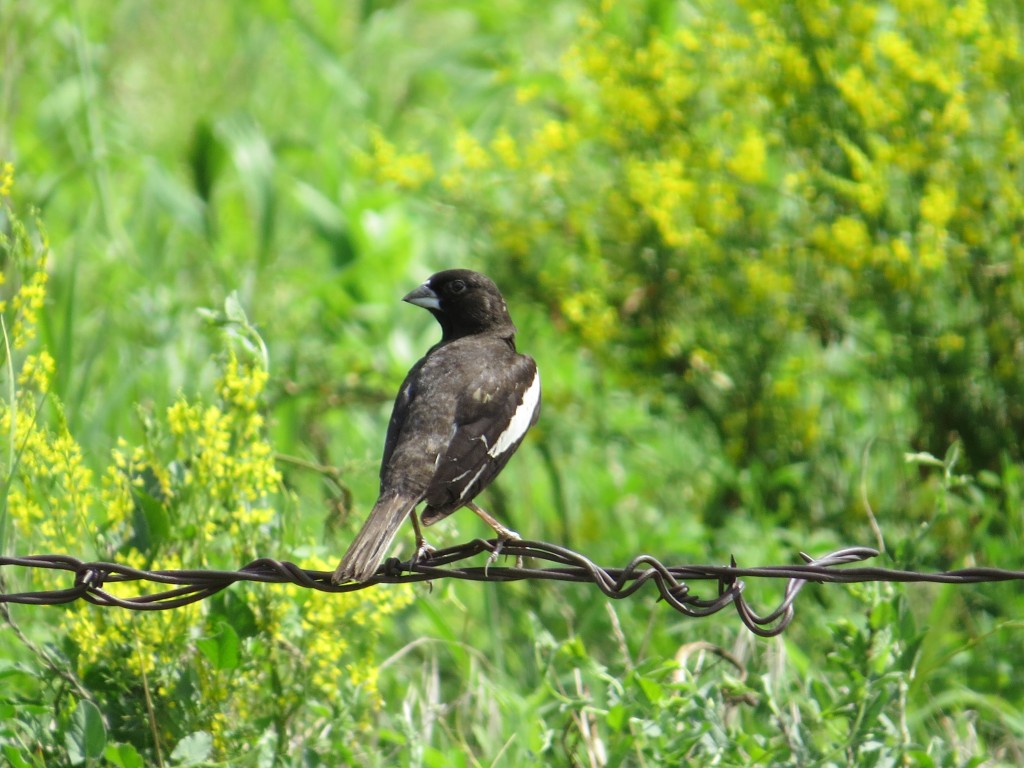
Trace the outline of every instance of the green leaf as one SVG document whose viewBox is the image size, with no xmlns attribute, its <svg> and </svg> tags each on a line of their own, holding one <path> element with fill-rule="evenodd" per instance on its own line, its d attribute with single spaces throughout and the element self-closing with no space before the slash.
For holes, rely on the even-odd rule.
<svg viewBox="0 0 1024 768">
<path fill-rule="evenodd" d="M 232 159 L 244 194 L 249 204 L 251 222 L 255 224 L 258 249 L 261 263 L 269 252 L 277 215 L 277 200 L 274 179 L 275 159 L 272 147 L 261 126 L 251 117 L 241 116 L 219 121 L 216 126 L 217 135 Z"/>
<path fill-rule="evenodd" d="M 646 698 L 652 703 L 657 703 L 662 699 L 664 694 L 663 687 L 658 683 L 652 679 L 645 677 L 637 676 L 637 681 Z"/>
<path fill-rule="evenodd" d="M 468 673 L 472 666 L 472 661 L 464 645 L 453 631 L 449 616 L 430 601 L 424 600 L 418 603 L 419 609 L 431 623 L 432 628 L 439 639 L 445 642 L 445 646 L 461 669 Z"/>
<path fill-rule="evenodd" d="M 926 452 L 919 452 L 911 453 L 909 452 L 904 454 L 904 459 L 906 463 L 940 467 L 945 467 L 944 463 L 933 455 Z"/>
<path fill-rule="evenodd" d="M 135 747 L 130 744 L 108 744 L 104 752 L 104 759 L 118 768 L 143 768 L 145 764 Z"/>
<path fill-rule="evenodd" d="M 956 439 L 948 448 L 944 456 L 943 464 L 947 469 L 950 474 L 959 461 L 961 456 L 961 442 Z"/>
<path fill-rule="evenodd" d="M 936 762 L 928 753 L 923 750 L 911 750 L 907 752 L 906 756 L 912 763 L 920 768 L 933 768 L 936 766 Z"/>
<path fill-rule="evenodd" d="M 156 498 L 145 491 L 137 488 L 132 488 L 132 497 L 135 504 L 133 519 L 134 535 L 129 544 L 143 553 L 151 553 L 163 543 L 168 538 L 171 528 L 170 520 L 165 505 Z"/>
<path fill-rule="evenodd" d="M 344 268 L 354 261 L 357 255 L 357 248 L 351 237 L 344 213 L 337 203 L 312 186 L 298 182 L 294 189 L 294 197 L 307 216 L 318 235 L 327 243 L 330 249 L 334 266 L 339 269 Z"/>
<path fill-rule="evenodd" d="M 155 204 L 159 205 L 164 215 L 177 228 L 197 234 L 204 233 L 206 229 L 204 205 L 177 176 L 155 161 L 147 161 L 144 194 Z"/>
<path fill-rule="evenodd" d="M 20 751 L 14 746 L 7 745 L 3 747 L 2 752 L 0 752 L 7 761 L 4 765 L 10 765 L 11 768 L 33 768 L 33 764 L 25 760 Z"/>
<path fill-rule="evenodd" d="M 107 736 L 102 714 L 97 706 L 90 701 L 83 699 L 78 704 L 65 733 L 65 745 L 72 763 L 78 764 L 99 758 L 103 753 L 106 746 Z"/>
<path fill-rule="evenodd" d="M 224 304 L 224 311 L 226 319 L 230 322 L 243 326 L 248 326 L 249 322 L 244 309 L 236 291 L 232 291 L 225 299 Z"/>
<path fill-rule="evenodd" d="M 211 612 L 211 618 L 225 621 L 234 629 L 240 638 L 246 638 L 255 636 L 259 629 L 256 616 L 245 599 L 234 591 L 225 591 L 215 596 L 210 600 Z"/>
<path fill-rule="evenodd" d="M 213 750 L 213 743 L 212 736 L 203 730 L 188 735 L 179 741 L 170 755 L 170 760 L 180 766 L 187 766 L 196 765 L 208 759 Z"/>
<path fill-rule="evenodd" d="M 231 670 L 238 667 L 239 659 L 239 638 L 237 633 L 231 625 L 223 621 L 218 623 L 214 633 L 198 640 L 196 644 L 199 649 L 215 668 L 219 670 Z"/>
<path fill-rule="evenodd" d="M 207 119 L 200 119 L 194 127 L 188 157 L 194 188 L 200 199 L 208 206 L 212 206 L 213 191 L 225 158 L 225 150 Z"/>
<path fill-rule="evenodd" d="M 466 756 L 464 752 L 456 752 L 448 750 L 440 750 L 434 747 L 427 746 L 424 750 L 423 756 L 424 764 L 429 768 L 461 768 L 467 764 Z"/>
<path fill-rule="evenodd" d="M 627 709 L 621 704 L 616 704 L 610 708 L 606 716 L 606 720 L 610 728 L 616 732 L 620 732 L 625 724 L 627 717 Z"/>
</svg>

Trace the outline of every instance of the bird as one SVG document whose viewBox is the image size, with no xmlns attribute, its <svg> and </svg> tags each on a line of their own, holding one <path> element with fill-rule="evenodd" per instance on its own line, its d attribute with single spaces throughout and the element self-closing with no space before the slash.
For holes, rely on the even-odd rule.
<svg viewBox="0 0 1024 768">
<path fill-rule="evenodd" d="M 497 477 L 539 417 L 541 402 L 540 375 L 534 358 L 516 351 L 516 330 L 501 292 L 488 276 L 466 269 L 450 269 L 431 275 L 423 284 L 403 297 L 403 301 L 427 309 L 441 326 L 442 338 L 411 368 L 397 394 L 387 431 L 381 464 L 379 496 L 368 517 L 343 556 L 332 577 L 332 583 L 365 582 L 374 576 L 406 517 L 411 519 L 416 539 L 415 560 L 430 553 L 419 525 L 429 526 L 467 506 L 495 530 L 500 543 L 519 538 L 519 534 L 501 524 L 473 501 Z M 422 502 L 426 502 L 419 520 L 415 509 Z"/>
</svg>

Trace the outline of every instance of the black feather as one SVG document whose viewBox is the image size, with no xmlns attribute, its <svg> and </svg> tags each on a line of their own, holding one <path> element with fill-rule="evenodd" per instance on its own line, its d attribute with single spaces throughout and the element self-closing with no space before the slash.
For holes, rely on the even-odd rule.
<svg viewBox="0 0 1024 768">
<path fill-rule="evenodd" d="M 515 351 L 515 329 L 501 294 L 489 278 L 468 270 L 450 270 L 436 274 L 404 299 L 429 309 L 442 327 L 442 338 L 411 370 L 399 390 L 388 427 L 380 473 L 380 498 L 335 573 L 334 582 L 369 579 L 381 562 L 399 524 L 423 500 L 427 501 L 422 520 L 428 526 L 471 502 L 499 474 L 540 414 L 540 380 L 534 360 Z M 387 538 L 372 547 L 368 541 Z"/>
</svg>

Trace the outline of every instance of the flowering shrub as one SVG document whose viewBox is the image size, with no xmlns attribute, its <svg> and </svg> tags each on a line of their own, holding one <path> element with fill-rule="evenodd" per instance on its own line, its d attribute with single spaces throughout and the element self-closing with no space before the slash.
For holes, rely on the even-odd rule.
<svg viewBox="0 0 1024 768">
<path fill-rule="evenodd" d="M 977 466 L 997 466 L 1003 450 L 1018 456 L 1024 411 L 1016 394 L 1024 390 L 1022 205 L 1024 109 L 1017 86 L 1024 60 L 1021 29 L 1003 4 L 972 0 L 952 5 L 934 0 L 771 3 L 650 4 L 621 0 L 597 3 L 580 18 L 578 40 L 564 52 L 556 72 L 515 72 L 517 108 L 491 136 L 457 133 L 451 163 L 431 175 L 420 151 L 403 154 L 378 137 L 370 151 L 379 177 L 426 190 L 470 215 L 475 232 L 488 243 L 495 273 L 517 274 L 577 337 L 610 360 L 626 360 L 639 377 L 661 377 L 664 387 L 711 416 L 731 457 L 742 462 L 758 457 L 777 467 L 824 450 L 823 409 L 841 393 L 804 387 L 810 373 L 827 382 L 844 355 L 873 366 L 880 380 L 901 373 L 915 379 L 908 393 L 919 413 L 916 442 L 939 453 L 958 432 Z M 990 385 L 972 387 L 970 370 L 979 363 L 996 372 Z M 879 407 L 852 392 L 843 407 L 857 412 Z"/>
<path fill-rule="evenodd" d="M 0 528 L 6 552 L 59 552 L 116 561 L 141 569 L 236 568 L 254 558 L 277 554 L 289 496 L 283 493 L 262 413 L 267 371 L 259 340 L 238 307 L 229 303 L 228 316 L 243 332 L 228 336 L 213 399 L 180 397 L 162 412 L 142 412 L 144 439 L 135 446 L 119 438 L 105 469 L 94 473 L 64 418 L 62 404 L 52 391 L 55 363 L 36 331 L 46 308 L 47 261 L 53 258 L 44 233 L 32 233 L 10 208 L 3 209 L 11 232 L 2 238 L 5 295 L 2 306 L 10 396 L 0 399 L 1 458 L 7 492 Z M 362 725 L 379 706 L 375 642 L 393 614 L 411 602 L 411 592 L 404 588 L 327 596 L 292 587 L 232 590 L 213 599 L 171 611 L 136 613 L 78 603 L 57 617 L 63 644 L 59 672 L 77 683 L 79 712 L 95 705 L 102 738 L 92 740 L 116 765 L 141 765 L 142 757 L 176 752 L 181 760 L 216 759 L 229 744 L 234 756 L 240 743 L 264 760 L 297 745 L 334 754 L 357 746 L 334 744 L 320 732 L 326 724 Z M 27 574 L 24 589 L 65 588 L 50 571 Z M 121 597 L 137 595 L 145 585 L 111 583 L 106 588 Z M 334 564 L 317 554 L 303 564 L 328 570 Z M 281 720 L 281 712 L 309 712 L 308 718 Z M 72 728 L 72 721 L 53 713 L 56 728 Z M 75 760 L 49 753 L 46 762 L 69 764 Z M 43 717 L 27 709 L 17 715 L 24 720 Z M 11 190 L 6 176 L 0 189 Z"/>
</svg>

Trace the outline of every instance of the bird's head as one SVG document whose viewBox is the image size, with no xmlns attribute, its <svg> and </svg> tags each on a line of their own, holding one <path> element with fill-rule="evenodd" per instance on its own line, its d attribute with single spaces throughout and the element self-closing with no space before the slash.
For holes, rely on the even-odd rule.
<svg viewBox="0 0 1024 768">
<path fill-rule="evenodd" d="M 512 335 L 515 330 L 502 295 L 492 280 L 481 274 L 467 269 L 453 269 L 436 273 L 419 287 L 405 296 L 403 300 L 429 310 L 439 322 L 443 332 L 442 343 L 466 336 L 482 333 L 507 330 Z"/>
</svg>

